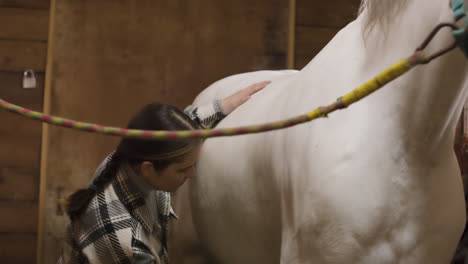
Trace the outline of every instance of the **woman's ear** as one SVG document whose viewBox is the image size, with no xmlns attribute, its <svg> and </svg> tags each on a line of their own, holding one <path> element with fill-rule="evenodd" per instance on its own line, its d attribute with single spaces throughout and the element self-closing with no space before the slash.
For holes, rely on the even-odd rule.
<svg viewBox="0 0 468 264">
<path fill-rule="evenodd" d="M 147 161 L 145 161 L 141 163 L 139 167 L 140 173 L 141 175 L 146 181 L 151 182 L 151 179 L 155 176 L 153 175 L 157 175 L 157 174 L 154 167 L 152 163 Z"/>
</svg>

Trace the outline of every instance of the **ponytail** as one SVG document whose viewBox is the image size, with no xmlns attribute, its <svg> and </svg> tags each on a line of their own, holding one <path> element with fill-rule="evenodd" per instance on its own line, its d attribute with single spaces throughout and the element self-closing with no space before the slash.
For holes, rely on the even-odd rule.
<svg viewBox="0 0 468 264">
<path fill-rule="evenodd" d="M 110 183 L 117 173 L 123 158 L 120 153 L 115 152 L 111 156 L 102 171 L 87 188 L 80 189 L 69 196 L 67 200 L 67 207 L 66 211 L 72 221 L 73 220 L 79 217 L 86 209 L 91 201 L 97 193 L 99 191 L 104 189 L 108 183 Z"/>
</svg>

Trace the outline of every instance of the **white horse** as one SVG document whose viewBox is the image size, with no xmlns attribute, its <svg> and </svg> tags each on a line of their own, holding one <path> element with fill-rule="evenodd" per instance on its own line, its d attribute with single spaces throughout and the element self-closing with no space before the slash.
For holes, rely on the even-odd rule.
<svg viewBox="0 0 468 264">
<path fill-rule="evenodd" d="M 455 126 L 468 92 L 467 79 L 468 63 L 461 51 L 457 49 L 427 65 L 419 66 L 371 96 L 345 110 L 333 113 L 330 117 L 288 129 L 260 134 L 210 139 L 205 142 L 199 163 L 198 176 L 191 186 L 191 201 L 195 226 L 202 242 L 216 263 L 337 263 L 450 263 L 465 223 L 465 207 L 461 177 L 453 149 Z M 218 127 L 232 127 L 278 120 L 304 113 L 318 106 L 327 104 L 366 81 L 397 61 L 410 55 L 436 25 L 442 22 L 454 22 L 448 0 L 363 0 L 360 14 L 356 20 L 341 30 L 325 48 L 301 71 L 247 73 L 222 80 L 207 89 L 194 101 L 196 105 L 233 93 L 235 89 L 259 80 L 272 79 L 272 83 L 223 120 Z M 446 30 L 436 37 L 428 49 L 434 51 L 453 43 L 453 36 Z"/>
</svg>

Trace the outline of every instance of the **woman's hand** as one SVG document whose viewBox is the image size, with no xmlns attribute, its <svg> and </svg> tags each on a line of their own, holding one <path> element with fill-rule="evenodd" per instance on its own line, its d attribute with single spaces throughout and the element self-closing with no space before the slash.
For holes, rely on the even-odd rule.
<svg viewBox="0 0 468 264">
<path fill-rule="evenodd" d="M 252 95 L 261 90 L 269 84 L 272 83 L 269 81 L 265 81 L 257 83 L 256 83 L 249 86 L 245 88 L 240 90 L 233 94 L 227 97 L 220 101 L 221 108 L 224 115 L 228 115 L 229 114 L 239 106 L 247 101 L 251 96 Z"/>
</svg>

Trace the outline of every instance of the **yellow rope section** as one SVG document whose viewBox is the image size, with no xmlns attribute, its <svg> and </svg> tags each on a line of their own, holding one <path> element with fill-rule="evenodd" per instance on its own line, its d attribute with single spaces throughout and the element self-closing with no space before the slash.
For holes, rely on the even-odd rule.
<svg viewBox="0 0 468 264">
<path fill-rule="evenodd" d="M 402 75 L 408 71 L 413 67 L 407 59 L 405 59 L 398 62 L 371 80 L 342 97 L 342 100 L 345 105 L 349 105 L 361 99 L 385 85 L 391 81 Z"/>
<path fill-rule="evenodd" d="M 417 54 L 409 58 L 401 60 L 382 72 L 372 79 L 337 100 L 342 103 L 342 108 L 347 107 L 352 104 L 362 99 L 367 96 L 376 91 L 388 83 L 409 71 L 412 67 L 420 63 L 420 59 L 423 59 L 422 54 Z M 328 114 L 329 110 L 337 110 L 335 109 L 329 109 L 317 108 L 306 115 L 311 119 L 322 116 Z"/>
</svg>

